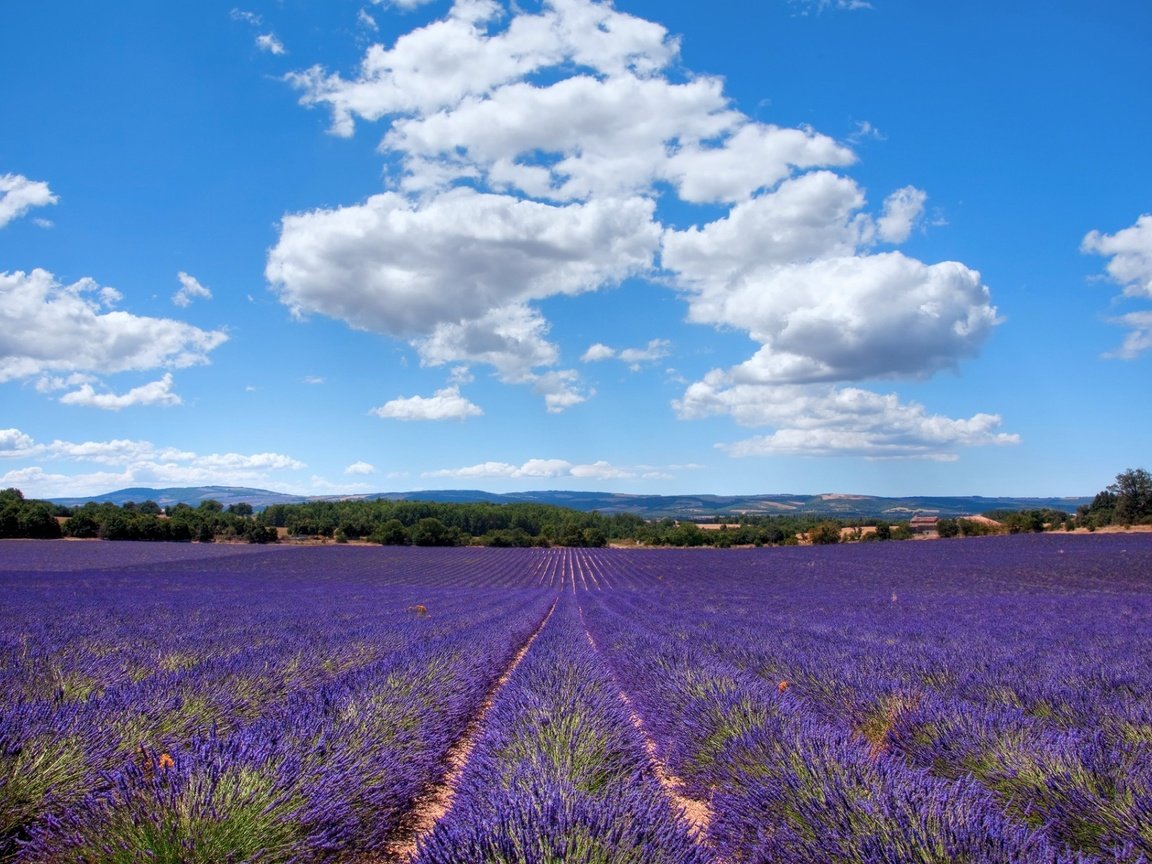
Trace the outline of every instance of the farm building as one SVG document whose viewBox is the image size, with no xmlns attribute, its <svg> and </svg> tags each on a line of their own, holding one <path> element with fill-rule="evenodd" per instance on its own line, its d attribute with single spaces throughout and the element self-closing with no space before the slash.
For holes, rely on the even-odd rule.
<svg viewBox="0 0 1152 864">
<path fill-rule="evenodd" d="M 917 535 L 934 535 L 938 533 L 938 526 L 939 518 L 936 516 L 923 516 L 919 515 L 914 517 L 909 521 L 909 526 L 912 532 Z"/>
</svg>

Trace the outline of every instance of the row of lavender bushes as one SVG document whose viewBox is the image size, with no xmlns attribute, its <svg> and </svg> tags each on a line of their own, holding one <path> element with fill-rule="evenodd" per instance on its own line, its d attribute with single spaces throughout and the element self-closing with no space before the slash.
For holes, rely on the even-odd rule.
<svg viewBox="0 0 1152 864">
<path fill-rule="evenodd" d="M 0 576 L 7 601 L 1 612 L 0 678 L 5 686 L 0 721 L 0 839 L 2 860 L 29 862 L 279 862 L 340 860 L 355 852 L 379 849 L 396 829 L 416 796 L 442 773 L 445 754 L 478 709 L 484 695 L 548 609 L 549 592 L 501 587 L 466 590 L 429 587 L 433 559 L 414 559 L 405 573 L 397 560 L 348 560 L 349 568 L 318 569 L 316 559 L 270 553 L 202 557 L 192 553 L 158 565 L 88 570 L 6 570 Z M 514 572 L 487 575 L 489 586 L 525 581 Z"/>
<path fill-rule="evenodd" d="M 937 544 L 917 544 L 877 557 L 846 548 L 745 558 L 742 568 L 708 555 L 668 562 L 695 586 L 690 604 L 675 592 L 645 590 L 639 575 L 632 590 L 593 595 L 587 618 L 609 653 L 673 766 L 717 809 L 713 841 L 735 861 L 819 860 L 853 862 L 886 860 L 882 849 L 901 850 L 900 861 L 1149 861 L 1152 857 L 1152 639 L 1152 541 L 1139 536 L 1113 540 L 1025 537 L 990 540 L 960 558 L 944 554 Z M 648 559 L 649 586 L 670 572 Z"/>
<path fill-rule="evenodd" d="M 586 864 L 702 864 L 706 859 L 659 786 L 638 730 L 633 726 L 614 679 L 586 637 L 573 593 L 564 593 L 548 623 L 495 699 L 478 743 L 465 768 L 450 812 L 421 843 L 415 864 L 500 864 L 504 862 Z"/>
</svg>

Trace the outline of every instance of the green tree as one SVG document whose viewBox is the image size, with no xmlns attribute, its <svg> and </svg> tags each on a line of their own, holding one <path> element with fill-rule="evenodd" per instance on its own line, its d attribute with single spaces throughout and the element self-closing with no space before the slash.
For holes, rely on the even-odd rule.
<svg viewBox="0 0 1152 864">
<path fill-rule="evenodd" d="M 955 519 L 946 519 L 937 520 L 937 532 L 939 537 L 944 538 L 951 538 L 960 535 L 960 527 L 959 522 Z"/>
<path fill-rule="evenodd" d="M 403 523 L 397 519 L 393 518 L 379 526 L 370 534 L 370 541 L 386 545 L 407 545 L 410 541 L 409 534 Z"/>
<path fill-rule="evenodd" d="M 440 520 L 434 517 L 426 517 L 419 520 L 413 528 L 411 534 L 411 540 L 414 545 L 421 546 L 444 546 L 455 545 L 458 533 L 444 525 Z"/>
<path fill-rule="evenodd" d="M 819 545 L 835 544 L 841 542 L 841 527 L 839 523 L 831 520 L 826 520 L 818 523 L 811 528 L 808 533 L 809 540 L 814 544 Z"/>
<path fill-rule="evenodd" d="M 1115 496 L 1114 520 L 1122 524 L 1136 524 L 1152 517 L 1152 474 L 1143 469 L 1129 469 L 1116 476 L 1116 481 L 1106 489 Z"/>
</svg>

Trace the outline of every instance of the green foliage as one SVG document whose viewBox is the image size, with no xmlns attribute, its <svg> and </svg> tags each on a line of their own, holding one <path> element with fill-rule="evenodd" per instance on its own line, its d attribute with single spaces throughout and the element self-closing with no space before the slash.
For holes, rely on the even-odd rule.
<svg viewBox="0 0 1152 864">
<path fill-rule="evenodd" d="M 459 538 L 459 530 L 449 527 L 435 517 L 426 517 L 418 521 L 411 531 L 411 542 L 417 546 L 448 546 L 457 545 Z"/>
<path fill-rule="evenodd" d="M 1049 508 L 1013 511 L 999 510 L 989 511 L 983 515 L 1000 523 L 1007 532 L 1012 534 L 1023 533 L 1040 533 L 1063 525 L 1069 514 Z"/>
<path fill-rule="evenodd" d="M 230 861 L 272 864 L 292 860 L 305 833 L 295 817 L 302 803 L 279 789 L 273 766 L 216 765 L 187 779 L 176 777 L 177 769 L 160 767 L 155 759 L 142 769 L 132 765 L 116 796 L 107 800 L 105 818 L 96 824 L 80 826 L 75 833 L 75 847 L 59 850 L 56 859 L 62 862 L 102 862 L 128 864 L 145 860 L 159 864 L 216 864 Z"/>
<path fill-rule="evenodd" d="M 808 533 L 809 540 L 814 544 L 819 545 L 826 545 L 835 544 L 841 542 L 841 526 L 839 522 L 829 520 L 825 520 L 816 524 Z"/>
<path fill-rule="evenodd" d="M 958 520 L 954 519 L 940 519 L 937 523 L 937 532 L 939 537 L 944 538 L 950 538 L 959 536 L 960 532 L 960 526 Z"/>
<path fill-rule="evenodd" d="M 960 534 L 965 537 L 978 536 L 984 536 L 997 533 L 1000 529 L 996 526 L 987 522 L 979 521 L 971 519 L 957 519 Z"/>
<path fill-rule="evenodd" d="M 55 508 L 48 502 L 36 500 L 26 500 L 18 489 L 11 488 L 0 491 L 0 538 L 18 538 L 53 539 L 61 536 L 60 526 L 55 517 Z"/>
<path fill-rule="evenodd" d="M 1076 522 L 1092 530 L 1109 525 L 1152 524 L 1152 474 L 1143 469 L 1128 469 L 1115 476 L 1117 480 L 1095 496 L 1091 504 L 1078 508 Z"/>
<path fill-rule="evenodd" d="M 1116 495 L 1115 520 L 1121 524 L 1136 524 L 1152 520 L 1152 474 L 1143 469 L 1129 469 L 1116 476 L 1116 482 L 1108 487 L 1108 491 Z"/>
</svg>

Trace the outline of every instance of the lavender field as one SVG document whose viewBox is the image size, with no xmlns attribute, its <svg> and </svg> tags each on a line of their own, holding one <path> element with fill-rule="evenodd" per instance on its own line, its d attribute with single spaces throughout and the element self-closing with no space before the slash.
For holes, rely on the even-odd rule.
<svg viewBox="0 0 1152 864">
<path fill-rule="evenodd" d="M 0 862 L 416 862 L 420 864 L 678 864 L 682 862 L 1150 862 L 1152 851 L 1152 534 L 1104 536 L 1026 535 L 951 541 L 731 550 L 512 549 L 331 546 L 296 548 L 195 544 L 4 541 L 0 555 Z"/>
</svg>

